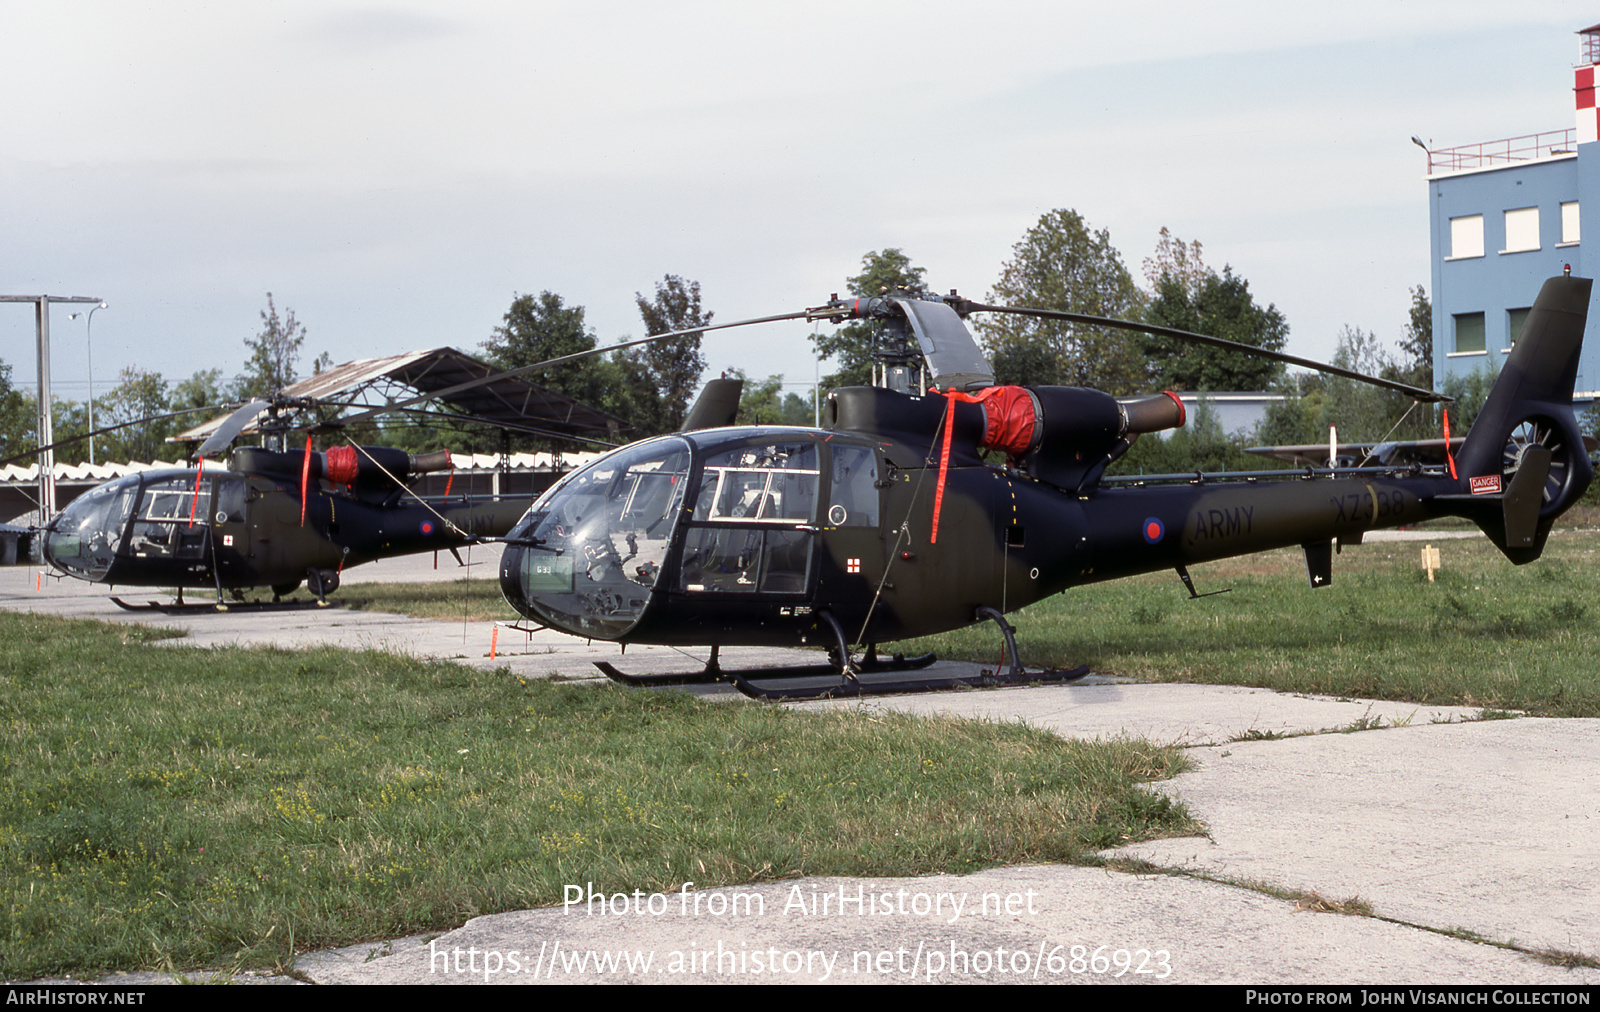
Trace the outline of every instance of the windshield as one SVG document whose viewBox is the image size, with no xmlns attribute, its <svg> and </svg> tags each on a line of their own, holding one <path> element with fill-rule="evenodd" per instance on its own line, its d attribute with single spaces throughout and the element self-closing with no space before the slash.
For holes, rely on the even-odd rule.
<svg viewBox="0 0 1600 1012">
<path fill-rule="evenodd" d="M 616 451 L 572 475 L 542 498 L 508 537 L 514 547 L 502 565 L 502 584 L 508 596 L 520 595 L 543 619 L 574 632 L 608 638 L 624 635 L 640 618 L 662 571 L 689 475 L 690 445 L 679 437 L 666 437 Z"/>
<path fill-rule="evenodd" d="M 80 578 L 91 580 L 100 580 L 110 567 L 121 543 L 132 505 L 139 491 L 139 478 L 131 477 L 109 482 L 90 490 L 70 503 L 51 526 L 45 543 L 48 560 L 58 568 Z"/>
</svg>

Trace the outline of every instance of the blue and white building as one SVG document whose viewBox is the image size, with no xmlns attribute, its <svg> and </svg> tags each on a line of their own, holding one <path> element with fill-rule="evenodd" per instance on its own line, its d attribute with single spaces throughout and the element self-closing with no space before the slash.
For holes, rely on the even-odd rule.
<svg viewBox="0 0 1600 1012">
<path fill-rule="evenodd" d="M 1581 62 L 1574 70 L 1575 127 L 1428 152 L 1435 385 L 1440 388 L 1447 377 L 1483 371 L 1497 372 L 1512 347 L 1543 280 L 1570 267 L 1573 276 L 1593 277 L 1600 268 L 1600 255 L 1591 265 L 1583 262 L 1582 213 L 1600 214 L 1600 115 L 1596 107 L 1596 72 L 1600 67 L 1600 24 L 1581 31 Z M 1600 305 L 1590 304 L 1590 338 L 1580 364 L 1575 402 L 1600 398 Z M 1600 242 L 1600 218 L 1595 218 L 1595 240 Z"/>
</svg>

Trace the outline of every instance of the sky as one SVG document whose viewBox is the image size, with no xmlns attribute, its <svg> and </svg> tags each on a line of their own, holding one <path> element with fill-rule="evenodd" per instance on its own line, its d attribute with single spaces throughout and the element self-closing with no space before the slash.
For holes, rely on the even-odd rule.
<svg viewBox="0 0 1600 1012">
<path fill-rule="evenodd" d="M 1426 161 L 1411 136 L 1438 148 L 1573 126 L 1571 68 L 1579 59 L 1577 30 L 1600 22 L 1600 7 L 1548 2 L 1119 2 L 586 2 L 175 2 L 0 0 L 0 295 L 100 296 L 110 304 L 92 318 L 96 396 L 132 367 L 181 381 L 200 369 L 242 370 L 268 294 L 307 327 L 301 373 L 324 351 L 337 362 L 444 345 L 477 352 L 518 294 L 551 291 L 582 307 L 601 344 L 644 334 L 634 301 L 669 273 L 697 281 L 718 323 L 819 306 L 877 249 L 902 248 L 936 288 L 984 298 L 1023 234 L 1051 209 L 1071 208 L 1108 234 L 1137 280 L 1163 229 L 1202 244 L 1209 267 L 1230 266 L 1289 320 L 1289 352 L 1326 361 L 1344 325 L 1399 339 L 1414 286 L 1429 281 Z M 705 339 L 712 374 L 729 367 L 809 386 L 816 371 L 804 322 L 730 330 Z M 54 393 L 82 401 L 88 389 L 85 322 L 58 305 L 51 314 Z M 21 386 L 36 378 L 32 307 L 0 304 L 0 356 Z"/>
</svg>

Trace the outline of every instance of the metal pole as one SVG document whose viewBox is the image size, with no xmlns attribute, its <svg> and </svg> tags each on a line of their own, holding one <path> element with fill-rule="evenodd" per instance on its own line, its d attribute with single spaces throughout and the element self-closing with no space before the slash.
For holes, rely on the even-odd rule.
<svg viewBox="0 0 1600 1012">
<path fill-rule="evenodd" d="M 92 360 L 92 317 L 99 309 L 108 308 L 108 303 L 103 301 L 86 313 L 71 313 L 68 318 L 73 320 L 86 315 L 86 341 L 88 384 L 88 427 L 91 434 L 89 438 L 89 463 L 92 467 L 96 462 L 94 438 L 92 434 L 95 430 Z"/>
<path fill-rule="evenodd" d="M 49 296 L 41 296 L 36 303 L 36 323 L 38 378 L 37 399 L 37 431 L 39 444 L 42 448 L 39 454 L 40 507 L 40 524 L 46 523 L 56 515 L 55 494 L 53 436 L 52 403 L 50 384 Z"/>
<path fill-rule="evenodd" d="M 49 306 L 51 302 L 72 303 L 99 303 L 104 301 L 98 297 L 53 297 L 46 295 L 0 296 L 0 303 L 15 302 L 32 302 L 36 309 L 36 328 L 38 348 L 38 445 L 42 448 L 39 452 L 40 524 L 48 523 L 55 516 L 54 452 L 49 448 L 53 442 L 53 432 L 50 387 L 49 342 Z"/>
<path fill-rule="evenodd" d="M 92 367 L 92 319 L 95 312 L 109 306 L 103 301 L 89 311 L 86 322 L 86 338 L 88 385 L 88 426 L 91 433 L 95 432 L 93 380 Z M 96 463 L 94 438 L 92 434 L 89 439 L 89 454 L 91 467 Z"/>
</svg>

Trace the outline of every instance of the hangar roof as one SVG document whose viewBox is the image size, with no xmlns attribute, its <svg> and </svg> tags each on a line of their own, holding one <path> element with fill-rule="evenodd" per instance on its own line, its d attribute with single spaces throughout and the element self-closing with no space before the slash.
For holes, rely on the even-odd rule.
<svg viewBox="0 0 1600 1012">
<path fill-rule="evenodd" d="M 358 360 L 336 366 L 282 390 L 285 397 L 321 399 L 351 409 L 370 409 L 446 390 L 439 400 L 456 411 L 481 421 L 563 437 L 603 436 L 627 424 L 615 416 L 517 376 L 502 376 L 466 390 L 450 392 L 456 386 L 497 375 L 497 369 L 450 346 L 384 357 Z M 204 440 L 227 418 L 223 415 L 176 435 L 172 441 Z"/>
</svg>

